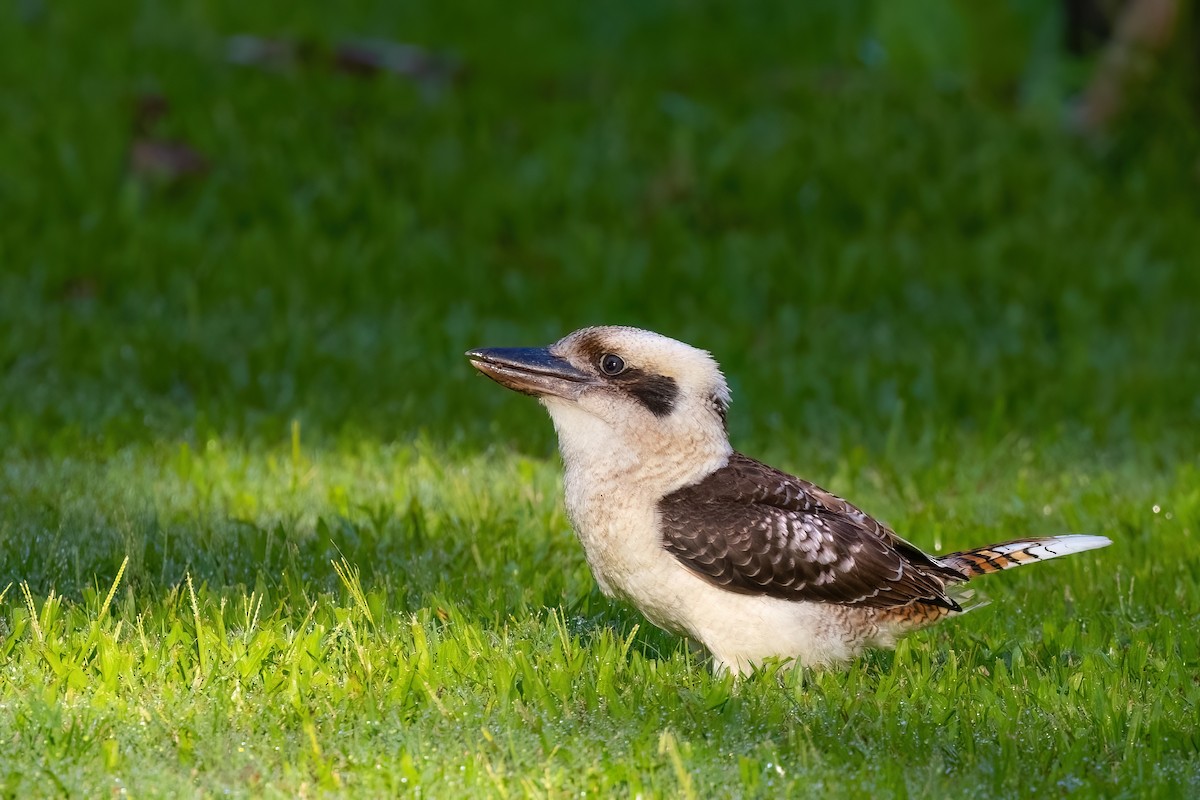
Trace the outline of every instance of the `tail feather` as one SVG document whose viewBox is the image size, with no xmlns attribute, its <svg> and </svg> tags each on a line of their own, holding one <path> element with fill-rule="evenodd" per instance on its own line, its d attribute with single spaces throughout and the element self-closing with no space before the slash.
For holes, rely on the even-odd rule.
<svg viewBox="0 0 1200 800">
<path fill-rule="evenodd" d="M 963 581 L 968 581 L 978 576 L 1066 555 L 1108 546 L 1112 542 L 1105 537 L 1090 535 L 1063 535 L 1048 537 L 1021 539 L 954 553 L 934 558 L 940 565 L 960 574 Z M 947 586 L 945 590 L 953 605 L 919 600 L 902 606 L 880 609 L 878 618 L 884 625 L 881 636 L 876 643 L 882 646 L 890 646 L 897 636 L 929 625 L 943 618 L 975 609 L 988 604 L 987 598 L 970 588 L 952 584 Z"/>
<path fill-rule="evenodd" d="M 1040 561 L 1108 546 L 1112 542 L 1106 537 L 1090 535 L 1063 535 L 1015 540 L 942 556 L 937 559 L 941 564 L 962 573 L 966 579 Z"/>
</svg>

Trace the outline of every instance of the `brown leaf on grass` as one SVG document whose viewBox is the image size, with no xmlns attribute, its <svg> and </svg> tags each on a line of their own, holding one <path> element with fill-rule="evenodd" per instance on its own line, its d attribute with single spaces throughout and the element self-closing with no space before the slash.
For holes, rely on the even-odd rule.
<svg viewBox="0 0 1200 800">
<path fill-rule="evenodd" d="M 290 67 L 294 60 L 294 44 L 288 40 L 272 39 L 243 34 L 229 36 L 226 41 L 226 60 L 230 63 L 239 65 L 281 69 Z"/>
<path fill-rule="evenodd" d="M 147 91 L 136 98 L 132 114 L 132 125 L 133 137 L 128 156 L 128 168 L 135 177 L 166 183 L 171 183 L 207 172 L 209 165 L 207 159 L 188 144 L 156 135 L 155 130 L 170 111 L 170 102 L 164 95 Z"/>
<path fill-rule="evenodd" d="M 335 47 L 334 54 L 336 67 L 349 73 L 370 75 L 380 72 L 388 72 L 420 81 L 432 79 L 449 80 L 457 70 L 457 62 L 448 56 L 416 46 L 378 39 L 342 42 Z"/>
<path fill-rule="evenodd" d="M 1170 43 L 1175 34 L 1182 13 L 1180 0 L 1128 0 L 1117 20 L 1114 35 L 1106 47 L 1087 86 L 1078 100 L 1068 109 L 1067 122 L 1069 129 L 1084 136 L 1098 136 L 1105 133 L 1128 104 L 1128 96 L 1153 84 L 1151 79 L 1157 59 Z"/>
<path fill-rule="evenodd" d="M 136 135 L 149 135 L 158 122 L 169 112 L 170 104 L 166 97 L 158 93 L 152 92 L 147 92 L 139 95 L 136 99 L 133 114 L 133 130 Z"/>
<path fill-rule="evenodd" d="M 129 160 L 130 171 L 137 177 L 169 183 L 200 175 L 208 171 L 209 161 L 189 145 L 176 141 L 148 138 L 137 138 L 132 143 Z"/>
<path fill-rule="evenodd" d="M 381 74 L 393 74 L 410 80 L 427 93 L 438 93 L 446 89 L 458 76 L 461 70 L 458 60 L 448 55 L 417 46 L 380 39 L 369 39 L 338 42 L 328 51 L 311 42 L 242 34 L 229 37 L 226 43 L 226 60 L 233 64 L 283 72 L 301 65 L 325 67 L 356 77 L 370 77 Z"/>
<path fill-rule="evenodd" d="M 84 302 L 92 300 L 100 295 L 100 283 L 91 275 L 75 275 L 66 279 L 62 284 L 60 292 L 62 298 L 69 301 Z"/>
<path fill-rule="evenodd" d="M 247 34 L 240 34 L 226 39 L 226 60 L 231 64 L 247 67 L 257 67 L 261 70 L 285 72 L 301 64 L 313 64 L 323 59 L 319 48 L 311 42 L 289 40 L 289 38 L 272 38 Z"/>
<path fill-rule="evenodd" d="M 345 73 L 367 77 L 382 73 L 388 73 L 409 79 L 425 91 L 437 93 L 445 90 L 459 76 L 460 66 L 457 60 L 449 55 L 428 50 L 417 46 L 376 39 L 340 43 L 334 50 L 334 67 Z"/>
</svg>

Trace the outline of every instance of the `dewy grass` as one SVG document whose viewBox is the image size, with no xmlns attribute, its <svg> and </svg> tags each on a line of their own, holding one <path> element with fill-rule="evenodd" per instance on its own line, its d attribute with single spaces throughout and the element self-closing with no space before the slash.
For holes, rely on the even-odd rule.
<svg viewBox="0 0 1200 800">
<path fill-rule="evenodd" d="M 919 80 L 865 58 L 879 49 L 872 5 L 767 3 L 734 11 L 658 3 L 526 10 L 479 2 L 346 8 L 215 2 L 193 6 L 11 4 L 0 12 L 0 481 L 0 794 L 20 796 L 568 796 L 1190 796 L 1200 793 L 1200 544 L 1200 289 L 1195 120 L 1183 92 L 1154 91 L 1107 143 L 1082 148 L 1013 100 L 1033 91 L 1067 96 L 1074 72 L 1038 39 L 1022 82 L 998 93 L 954 75 Z M 788 672 L 773 665 L 741 683 L 713 675 L 704 655 L 597 592 L 565 518 L 552 430 L 540 410 L 480 383 L 460 354 L 477 345 L 536 345 L 595 322 L 639 324 L 713 350 L 733 384 L 732 437 L 736 447 L 852 499 L 925 549 L 942 552 L 1025 534 L 1106 534 L 1113 547 L 978 582 L 992 604 L 833 672 Z M 332 68 L 338 44 L 382 38 L 418 44 L 462 68 L 446 86 L 390 73 L 367 79 Z M 147 177 L 130 165 L 136 135 L 194 148 L 208 169 L 189 178 Z M 295 41 L 296 60 L 251 66 L 228 61 L 230 35 Z M 135 133 L 134 107 L 163 107 L 152 130 Z"/>
</svg>

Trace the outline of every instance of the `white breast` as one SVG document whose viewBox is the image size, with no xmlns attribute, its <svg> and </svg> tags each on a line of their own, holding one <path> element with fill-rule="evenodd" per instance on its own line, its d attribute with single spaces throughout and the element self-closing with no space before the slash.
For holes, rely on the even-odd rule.
<svg viewBox="0 0 1200 800">
<path fill-rule="evenodd" d="M 880 633 L 870 622 L 870 612 L 817 603 L 787 601 L 759 595 L 742 594 L 718 588 L 688 569 L 663 547 L 656 505 L 665 494 L 696 482 L 727 463 L 732 450 L 723 437 L 702 451 L 694 440 L 684 455 L 647 439 L 629 440 L 614 437 L 610 428 L 574 405 L 543 398 L 555 424 L 563 457 L 566 507 L 594 576 L 603 593 L 631 602 L 656 626 L 694 638 L 711 651 L 719 666 L 742 673 L 769 657 L 792 658 L 809 665 L 839 662 L 854 656 Z"/>
<path fill-rule="evenodd" d="M 795 659 L 809 665 L 837 663 L 855 656 L 880 633 L 869 623 L 869 612 L 817 603 L 787 601 L 763 596 L 736 593 L 717 587 L 695 574 L 662 547 L 653 503 L 628 502 L 608 487 L 597 489 L 593 483 L 585 488 L 568 476 L 568 510 L 596 580 L 604 593 L 630 602 L 658 627 L 694 638 L 711 652 L 720 667 L 742 673 L 769 658 Z"/>
</svg>

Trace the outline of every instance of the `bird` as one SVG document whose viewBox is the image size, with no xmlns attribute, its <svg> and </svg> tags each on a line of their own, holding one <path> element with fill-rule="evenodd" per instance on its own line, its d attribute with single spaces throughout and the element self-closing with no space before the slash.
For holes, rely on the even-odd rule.
<svg viewBox="0 0 1200 800">
<path fill-rule="evenodd" d="M 653 625 L 696 641 L 711 654 L 715 671 L 745 675 L 773 660 L 788 667 L 837 668 L 871 648 L 892 648 L 901 636 L 980 605 L 961 584 L 981 575 L 1110 545 L 1104 536 L 1074 534 L 1018 539 L 941 556 L 929 555 L 856 506 L 825 489 L 735 451 L 729 441 L 727 421 L 732 395 L 719 365 L 709 352 L 654 332 L 620 325 L 581 328 L 547 347 L 473 349 L 465 354 L 475 369 L 506 388 L 538 398 L 553 422 L 564 467 L 565 507 L 598 587 L 605 595 L 633 604 Z"/>
</svg>

